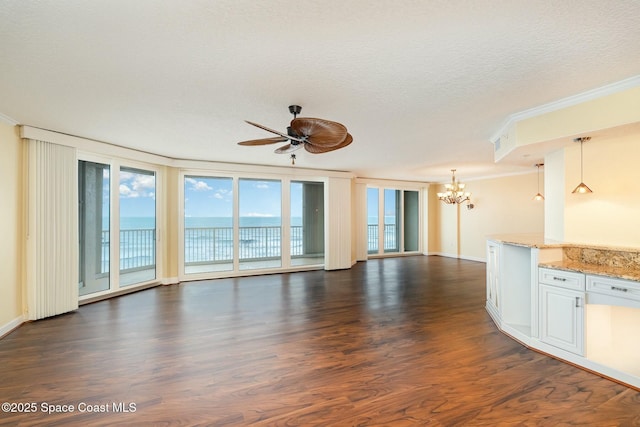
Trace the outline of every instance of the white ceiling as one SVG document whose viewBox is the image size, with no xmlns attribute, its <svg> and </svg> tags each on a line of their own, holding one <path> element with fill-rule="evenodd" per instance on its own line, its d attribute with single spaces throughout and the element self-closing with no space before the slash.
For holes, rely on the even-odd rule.
<svg viewBox="0 0 640 427">
<path fill-rule="evenodd" d="M 420 181 L 446 181 L 453 167 L 461 179 L 535 170 L 533 158 L 530 165 L 494 164 L 491 139 L 509 115 L 640 75 L 640 1 L 564 0 L 440 0 L 267 0 L 110 0 L 106 1 L 64 0 L 55 1 L 3 0 L 0 4 L 0 114 L 16 122 L 177 158 L 289 166 L 288 155 L 273 154 L 275 146 L 241 147 L 236 141 L 272 136 L 243 122 L 247 119 L 284 131 L 291 118 L 287 105 L 302 105 L 302 115 L 338 121 L 346 125 L 355 140 L 348 148 L 316 155 L 298 151 L 297 167 L 352 171 L 359 176 Z"/>
</svg>

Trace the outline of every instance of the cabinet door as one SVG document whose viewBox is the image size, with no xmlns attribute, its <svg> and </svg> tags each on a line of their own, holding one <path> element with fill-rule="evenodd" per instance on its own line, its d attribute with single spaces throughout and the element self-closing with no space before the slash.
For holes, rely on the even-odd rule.
<svg viewBox="0 0 640 427">
<path fill-rule="evenodd" d="M 541 294 L 541 326 L 540 337 L 543 342 L 580 355 L 584 355 L 584 292 L 579 292 L 547 285 L 540 284 Z"/>
<path fill-rule="evenodd" d="M 486 272 L 487 276 L 486 280 L 487 288 L 486 290 L 487 294 L 487 303 L 498 315 L 498 310 L 500 305 L 499 294 L 499 287 L 500 259 L 499 255 L 500 251 L 500 246 L 492 242 L 488 242 L 487 247 L 487 259 Z"/>
</svg>

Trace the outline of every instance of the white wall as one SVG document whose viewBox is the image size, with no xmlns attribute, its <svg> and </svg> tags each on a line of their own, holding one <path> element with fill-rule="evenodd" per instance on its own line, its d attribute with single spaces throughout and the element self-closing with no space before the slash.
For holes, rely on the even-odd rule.
<svg viewBox="0 0 640 427">
<path fill-rule="evenodd" d="M 0 209 L 0 235 L 4 241 L 0 248 L 0 336 L 19 324 L 22 320 L 22 285 L 23 281 L 22 268 L 22 220 L 22 195 L 23 191 L 22 168 L 22 144 L 18 134 L 17 128 L 0 120 L 0 181 L 0 194 L 2 198 L 2 209 Z"/>
</svg>

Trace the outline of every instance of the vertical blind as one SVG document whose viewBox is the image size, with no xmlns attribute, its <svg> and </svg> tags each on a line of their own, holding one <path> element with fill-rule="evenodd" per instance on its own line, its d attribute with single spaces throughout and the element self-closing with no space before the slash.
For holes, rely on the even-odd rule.
<svg viewBox="0 0 640 427">
<path fill-rule="evenodd" d="M 27 140 L 28 147 L 27 164 L 27 210 L 28 214 L 27 229 L 26 279 L 27 297 L 27 319 L 33 320 L 68 312 L 78 308 L 78 272 L 77 167 L 76 152 L 75 148 L 34 140 Z"/>
</svg>

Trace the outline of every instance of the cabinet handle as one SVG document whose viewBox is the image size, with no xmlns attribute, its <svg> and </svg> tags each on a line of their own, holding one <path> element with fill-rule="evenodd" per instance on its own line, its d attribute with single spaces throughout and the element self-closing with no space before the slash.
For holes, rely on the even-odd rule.
<svg viewBox="0 0 640 427">
<path fill-rule="evenodd" d="M 565 278 L 554 276 L 553 275 L 553 279 L 557 281 L 561 281 L 564 282 L 568 280 Z"/>
<path fill-rule="evenodd" d="M 611 286 L 611 290 L 624 292 L 628 292 L 628 289 L 627 288 L 623 288 L 619 287 Z"/>
<path fill-rule="evenodd" d="M 580 307 L 580 297 L 575 297 L 575 307 Z"/>
</svg>

